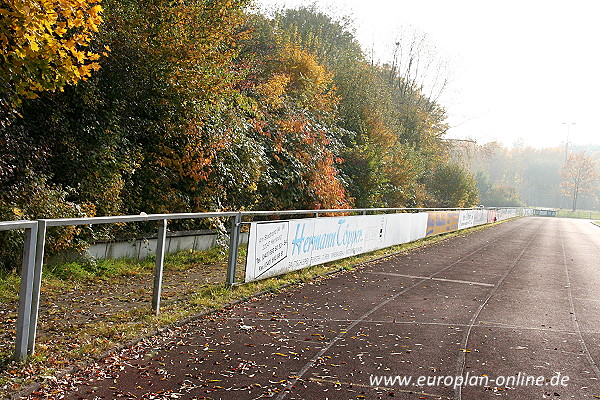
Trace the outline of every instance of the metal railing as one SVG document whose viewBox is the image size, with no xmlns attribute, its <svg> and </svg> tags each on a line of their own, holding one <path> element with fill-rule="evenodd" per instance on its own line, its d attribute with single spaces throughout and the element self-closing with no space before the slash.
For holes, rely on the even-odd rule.
<svg viewBox="0 0 600 400">
<path fill-rule="evenodd" d="M 34 352 L 38 320 L 40 297 L 47 229 L 51 227 L 158 221 L 158 233 L 152 297 L 152 312 L 159 314 L 160 308 L 167 228 L 169 220 L 203 219 L 212 218 L 230 218 L 230 232 L 226 284 L 230 286 L 234 286 L 238 258 L 241 226 L 249 224 L 242 219 L 288 215 L 313 215 L 317 217 L 327 214 L 362 214 L 388 212 L 414 212 L 462 210 L 458 208 L 364 208 L 360 209 L 329 209 L 307 210 L 260 211 L 192 213 L 158 214 L 147 214 L 105 217 L 42 219 L 35 221 L 14 221 L 0 222 L 0 231 L 25 229 L 19 301 L 14 358 L 23 361 Z"/>
<path fill-rule="evenodd" d="M 19 360 L 25 360 L 29 354 L 33 351 L 33 345 L 29 346 L 29 342 L 30 338 L 35 336 L 35 331 L 32 332 L 32 318 L 31 313 L 34 288 L 34 277 L 36 254 L 36 242 L 38 235 L 38 223 L 33 221 L 8 221 L 6 222 L 0 222 L 0 231 L 24 229 L 25 233 L 22 261 L 18 311 L 16 334 L 16 342 L 14 355 L 14 359 Z"/>
<path fill-rule="evenodd" d="M 25 229 L 25 239 L 23 249 L 23 262 L 19 295 L 19 301 L 14 358 L 23 361 L 34 353 L 39 311 L 41 287 L 46 239 L 47 227 L 111 224 L 116 223 L 138 222 L 159 221 L 152 300 L 152 310 L 155 314 L 159 314 L 161 297 L 167 227 L 168 220 L 197 219 L 202 219 L 219 217 L 232 218 L 234 225 L 239 218 L 239 212 L 221 212 L 217 213 L 142 214 L 138 215 L 107 217 L 44 219 L 33 221 L 16 221 L 0 222 L 0 230 L 8 230 Z M 230 235 L 232 239 L 239 240 L 239 233 Z M 235 268 L 228 268 L 232 269 L 235 274 Z"/>
</svg>

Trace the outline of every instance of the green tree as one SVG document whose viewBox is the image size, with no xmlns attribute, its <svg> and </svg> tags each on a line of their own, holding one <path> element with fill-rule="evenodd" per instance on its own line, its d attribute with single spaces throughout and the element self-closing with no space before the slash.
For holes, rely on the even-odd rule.
<svg viewBox="0 0 600 400">
<path fill-rule="evenodd" d="M 439 164 L 432 173 L 428 183 L 429 192 L 431 195 L 430 205 L 436 207 L 471 207 L 477 205 L 478 199 L 478 194 L 474 177 L 460 165 L 451 163 L 449 164 Z"/>
<path fill-rule="evenodd" d="M 517 191 L 514 187 L 497 183 L 493 184 L 492 183 L 487 172 L 479 170 L 475 175 L 476 185 L 479 195 L 479 202 L 484 205 L 490 207 L 508 207 L 523 206 L 524 204 Z"/>
</svg>

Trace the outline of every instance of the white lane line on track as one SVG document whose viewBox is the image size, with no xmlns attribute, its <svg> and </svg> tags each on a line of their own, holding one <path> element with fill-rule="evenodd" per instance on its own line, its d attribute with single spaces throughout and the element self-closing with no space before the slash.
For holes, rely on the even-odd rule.
<svg viewBox="0 0 600 400">
<path fill-rule="evenodd" d="M 244 317 L 245 324 L 252 323 L 253 321 L 262 322 L 298 322 L 307 323 L 311 322 L 326 323 L 350 323 L 359 322 L 364 324 L 389 325 L 404 325 L 427 326 L 457 327 L 462 328 L 468 328 L 470 324 L 458 323 L 423 321 L 407 321 L 375 320 L 364 319 L 359 321 L 354 319 L 339 319 L 317 318 L 279 318 L 275 320 L 272 318 L 264 318 Z M 507 324 L 480 320 L 478 324 L 473 325 L 473 328 L 477 328 L 511 330 L 536 331 L 552 333 L 569 334 L 577 335 L 577 331 L 572 330 L 537 327 Z M 595 335 L 600 335 L 600 331 L 580 331 L 583 333 Z M 232 317 L 229 320 L 239 321 L 239 317 Z"/>
<path fill-rule="evenodd" d="M 358 319 L 353 322 L 331 340 L 314 356 L 309 360 L 293 379 L 289 379 L 285 387 L 276 398 L 276 400 L 283 400 L 291 390 L 291 389 L 318 360 L 338 341 L 359 323 L 365 320 L 370 315 L 398 297 L 433 277 L 443 272 L 480 251 L 491 246 L 498 241 L 519 228 L 515 228 L 491 241 L 486 243 L 475 250 L 460 258 L 454 262 L 436 272 L 406 288 L 383 301 L 364 314 Z"/>
<path fill-rule="evenodd" d="M 514 270 L 526 251 L 533 241 L 538 235 L 542 228 L 541 226 L 528 242 L 512 264 L 507 270 L 489 293 L 485 300 L 480 305 L 472 317 L 467 327 L 461 343 L 461 349 L 468 349 L 468 341 L 472 330 L 478 317 L 491 298 L 496 292 L 507 277 Z M 456 376 L 463 376 L 466 358 L 466 351 L 461 351 L 457 357 Z M 462 388 L 460 384 L 458 387 L 455 387 L 455 400 L 462 400 Z"/>
<path fill-rule="evenodd" d="M 588 361 L 593 369 L 595 373 L 597 378 L 600 378 L 600 371 L 587 346 L 583 337 L 578 320 L 574 305 L 573 297 L 571 288 L 570 275 L 567 260 L 562 231 L 559 226 L 559 230 L 558 228 L 563 258 L 564 266 L 566 277 L 566 284 L 570 308 L 572 322 L 576 330 L 579 340 L 582 349 L 585 354 Z"/>
<path fill-rule="evenodd" d="M 496 285 L 487 283 L 468 281 L 442 278 L 438 278 L 422 276 L 418 276 L 402 274 L 382 272 L 372 271 L 368 271 L 367 273 L 380 275 L 384 275 L 400 277 L 404 277 L 412 279 L 418 279 L 438 281 L 466 284 L 480 286 L 493 287 Z"/>
</svg>

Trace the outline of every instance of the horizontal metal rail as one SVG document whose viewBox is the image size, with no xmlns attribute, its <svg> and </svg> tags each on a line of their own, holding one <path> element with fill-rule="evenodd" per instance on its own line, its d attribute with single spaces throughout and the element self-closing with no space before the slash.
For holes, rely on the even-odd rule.
<svg viewBox="0 0 600 400">
<path fill-rule="evenodd" d="M 439 211 L 462 210 L 467 210 L 480 209 L 476 207 L 469 208 L 382 208 L 338 209 L 327 209 L 305 210 L 292 210 L 270 211 L 243 211 L 239 213 L 243 216 L 258 216 L 281 215 L 291 215 L 314 214 L 316 213 L 320 214 L 333 213 L 350 213 L 373 212 L 400 211 L 411 211 L 415 212 L 428 211 Z"/>
<path fill-rule="evenodd" d="M 166 214 L 145 214 L 120 216 L 104 217 L 69 218 L 55 219 L 41 219 L 49 226 L 64 226 L 87 225 L 92 225 L 116 223 L 131 222 L 142 222 L 168 220 L 195 219 L 201 219 L 219 217 L 231 217 L 237 215 L 237 212 L 214 212 L 212 213 L 188 213 Z"/>
<path fill-rule="evenodd" d="M 31 229 L 32 227 L 37 225 L 37 221 L 20 220 L 18 221 L 0 221 L 0 231 L 4 231 L 20 229 Z"/>
</svg>

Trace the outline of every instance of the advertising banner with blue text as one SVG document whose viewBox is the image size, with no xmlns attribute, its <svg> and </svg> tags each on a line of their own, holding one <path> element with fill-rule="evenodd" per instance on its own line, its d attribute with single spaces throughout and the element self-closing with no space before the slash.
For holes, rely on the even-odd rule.
<svg viewBox="0 0 600 400">
<path fill-rule="evenodd" d="M 301 219 L 272 222 L 251 222 L 245 280 L 246 282 L 262 279 L 307 267 L 316 265 L 411 241 L 411 230 L 412 214 L 388 214 L 381 215 L 355 216 Z"/>
</svg>

